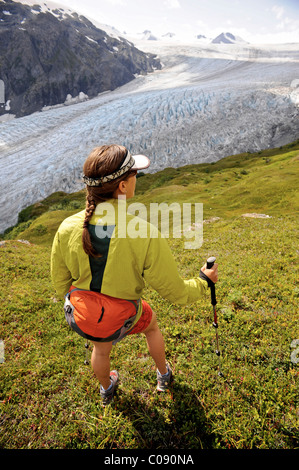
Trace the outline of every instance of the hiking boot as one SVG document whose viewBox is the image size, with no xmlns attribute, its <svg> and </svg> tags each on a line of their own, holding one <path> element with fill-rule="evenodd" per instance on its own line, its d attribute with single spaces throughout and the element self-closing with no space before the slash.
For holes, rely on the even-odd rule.
<svg viewBox="0 0 299 470">
<path fill-rule="evenodd" d="M 168 364 L 166 364 L 167 372 L 166 374 L 162 375 L 157 368 L 157 390 L 163 392 L 167 390 L 169 386 L 173 379 L 172 371 L 170 368 Z"/>
<path fill-rule="evenodd" d="M 110 374 L 111 384 L 107 390 L 105 390 L 101 385 L 100 388 L 100 394 L 102 398 L 103 404 L 105 406 L 111 403 L 115 394 L 119 381 L 119 376 L 118 371 L 114 370 L 110 372 Z"/>
</svg>

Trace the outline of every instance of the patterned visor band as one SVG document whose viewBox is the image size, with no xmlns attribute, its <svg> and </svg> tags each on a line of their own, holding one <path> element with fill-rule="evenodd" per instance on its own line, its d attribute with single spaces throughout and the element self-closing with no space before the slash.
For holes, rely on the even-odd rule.
<svg viewBox="0 0 299 470">
<path fill-rule="evenodd" d="M 87 186 L 101 186 L 105 183 L 107 183 L 116 179 L 123 175 L 123 174 L 127 172 L 134 166 L 135 162 L 134 158 L 131 155 L 129 151 L 128 151 L 125 159 L 121 167 L 116 171 L 108 175 L 96 179 L 87 177 L 84 174 L 82 179 Z"/>
</svg>

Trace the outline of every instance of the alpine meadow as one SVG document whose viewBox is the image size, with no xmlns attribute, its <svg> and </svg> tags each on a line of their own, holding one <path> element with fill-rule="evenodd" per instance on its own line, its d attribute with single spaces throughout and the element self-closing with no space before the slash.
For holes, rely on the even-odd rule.
<svg viewBox="0 0 299 470">
<path fill-rule="evenodd" d="M 298 281 L 299 141 L 280 147 L 252 153 L 244 153 L 223 158 L 216 162 L 196 164 L 138 175 L 135 201 L 148 205 L 152 202 L 203 203 L 203 244 L 199 249 L 188 250 L 184 248 L 184 239 L 172 237 L 168 240 L 183 278 L 196 277 L 208 257 L 215 256 L 219 267 L 219 280 L 216 286 L 219 346 L 223 378 L 219 374 L 212 306 L 209 294 L 200 302 L 184 307 L 172 305 L 147 286 L 145 298 L 157 313 L 158 321 L 166 343 L 166 355 L 174 373 L 174 381 L 168 392 L 161 394 L 155 390 L 155 369 L 142 334 L 117 343 L 112 354 L 112 366 L 119 371 L 121 380 L 116 399 L 107 407 L 102 407 L 99 395 L 99 386 L 90 366 L 90 349 L 85 348 L 85 341 L 70 329 L 64 318 L 63 301 L 56 298 L 50 277 L 50 256 L 53 237 L 62 219 L 85 208 L 85 193 L 81 191 L 74 193 L 57 192 L 23 210 L 16 225 L 3 232 L 0 243 L 1 271 L 0 336 L 4 345 L 4 356 L 0 365 L 0 386 L 1 424 L 0 445 L 2 449 L 250 449 L 299 449 L 298 407 L 299 347 L 298 311 L 299 289 Z"/>
</svg>

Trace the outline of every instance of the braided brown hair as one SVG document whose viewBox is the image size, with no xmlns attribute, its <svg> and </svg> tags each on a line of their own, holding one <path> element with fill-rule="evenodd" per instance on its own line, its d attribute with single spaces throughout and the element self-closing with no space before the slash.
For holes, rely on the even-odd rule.
<svg viewBox="0 0 299 470">
<path fill-rule="evenodd" d="M 83 166 L 84 175 L 91 178 L 99 178 L 112 173 L 120 167 L 125 158 L 128 150 L 123 146 L 112 144 L 114 145 L 104 145 L 93 150 L 87 158 Z M 120 181 L 127 179 L 131 172 L 129 171 L 117 179 L 116 179 L 100 186 L 86 186 L 86 202 L 85 217 L 83 225 L 83 230 L 82 239 L 84 251 L 90 256 L 95 257 L 99 257 L 102 255 L 98 254 L 92 245 L 88 228 L 90 220 L 98 204 L 112 198 L 115 191 L 118 187 Z"/>
</svg>

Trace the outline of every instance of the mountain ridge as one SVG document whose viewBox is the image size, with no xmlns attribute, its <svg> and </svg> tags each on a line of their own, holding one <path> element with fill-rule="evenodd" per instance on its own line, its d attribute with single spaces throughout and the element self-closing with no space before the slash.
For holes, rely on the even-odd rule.
<svg viewBox="0 0 299 470">
<path fill-rule="evenodd" d="M 199 44 L 237 44 L 244 45 L 249 43 L 240 37 L 233 34 L 229 32 L 223 32 L 214 38 L 208 37 L 199 33 L 193 37 L 194 44 L 198 43 Z M 157 42 L 166 40 L 171 42 L 176 40 L 179 38 L 175 32 L 168 32 L 161 35 L 157 35 L 150 30 L 147 29 L 137 35 L 137 39 L 144 41 L 155 41 Z M 126 33 L 122 36 L 125 37 L 130 38 L 130 40 L 134 42 L 134 37 L 132 37 Z"/>
<path fill-rule="evenodd" d="M 216 44 L 248 44 L 248 42 L 244 41 L 241 37 L 233 35 L 232 33 L 226 32 L 227 33 L 222 33 L 212 40 L 211 43 Z"/>
<path fill-rule="evenodd" d="M 0 2 L 0 18 L 1 22 L 0 39 L 0 79 L 4 81 L 6 109 L 1 108 L 1 115 L 9 108 L 10 113 L 20 117 L 40 110 L 45 106 L 55 105 L 65 102 L 67 95 L 78 96 L 80 92 L 89 97 L 93 97 L 102 92 L 112 90 L 134 79 L 136 75 L 149 73 L 161 68 L 161 64 L 154 55 L 140 51 L 128 40 L 109 36 L 105 31 L 99 29 L 85 17 L 74 12 L 70 14 L 57 11 L 43 11 L 39 5 L 31 6 L 9 0 Z"/>
</svg>

